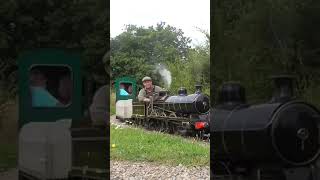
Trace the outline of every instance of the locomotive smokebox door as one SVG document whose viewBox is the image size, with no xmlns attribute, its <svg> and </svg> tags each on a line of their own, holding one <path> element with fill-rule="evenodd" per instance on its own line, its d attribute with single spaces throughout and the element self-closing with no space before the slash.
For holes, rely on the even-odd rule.
<svg viewBox="0 0 320 180">
<path fill-rule="evenodd" d="M 80 56 L 76 54 L 56 49 L 39 49 L 22 53 L 18 60 L 19 66 L 19 164 L 19 176 L 25 175 L 40 179 L 62 179 L 67 178 L 71 167 L 72 150 L 70 128 L 72 123 L 80 119 L 82 114 L 81 105 L 82 94 L 81 91 L 82 84 L 80 70 Z"/>
</svg>

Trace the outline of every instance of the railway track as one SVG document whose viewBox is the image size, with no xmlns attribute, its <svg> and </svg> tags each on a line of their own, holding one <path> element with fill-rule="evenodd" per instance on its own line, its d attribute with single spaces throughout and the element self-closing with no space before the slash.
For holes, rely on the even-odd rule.
<svg viewBox="0 0 320 180">
<path fill-rule="evenodd" d="M 140 125 L 135 124 L 128 120 L 123 120 L 117 119 L 115 115 L 114 115 L 110 117 L 110 123 L 123 128 L 131 127 L 135 127 L 142 128 L 149 131 L 155 131 L 159 132 L 166 133 L 173 135 L 181 136 L 187 139 L 193 140 L 200 141 L 207 143 L 211 142 L 210 141 L 210 138 L 205 138 L 205 139 L 195 136 L 186 136 L 176 133 L 169 133 L 164 131 L 160 131 L 155 129 L 151 129 L 147 127 Z"/>
</svg>

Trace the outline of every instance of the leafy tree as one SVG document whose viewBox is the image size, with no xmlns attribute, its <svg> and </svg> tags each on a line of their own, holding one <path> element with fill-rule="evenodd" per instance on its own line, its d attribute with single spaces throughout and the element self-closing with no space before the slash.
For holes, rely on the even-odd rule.
<svg viewBox="0 0 320 180">
<path fill-rule="evenodd" d="M 73 50 L 82 53 L 84 60 L 83 64 L 85 65 L 88 71 L 88 75 L 101 76 L 106 77 L 102 58 L 109 48 L 108 38 L 109 28 L 108 12 L 106 10 L 107 6 L 106 1 L 102 0 L 91 1 L 87 0 L 72 1 L 50 0 L 9 0 L 1 3 L 0 10 L 0 57 L 1 61 L 0 68 L 1 75 L 0 82 L 5 83 L 7 88 L 12 86 L 15 90 L 17 79 L 16 75 L 17 65 L 16 59 L 22 51 L 38 48 L 61 48 Z M 13 80 L 9 81 L 4 77 L 13 76 Z M 108 64 L 109 60 L 104 62 Z"/>
<path fill-rule="evenodd" d="M 187 61 L 183 61 L 179 60 L 173 63 L 168 63 L 168 67 L 171 72 L 172 78 L 172 84 L 170 88 L 172 92 L 176 93 L 179 88 L 183 87 L 187 88 L 188 93 L 192 93 L 195 92 L 195 84 L 202 84 L 204 93 L 210 95 L 210 40 L 209 42 L 210 37 L 209 33 L 205 31 L 200 29 L 200 30 L 207 39 L 205 43 L 189 49 L 188 55 L 187 57 Z"/>
<path fill-rule="evenodd" d="M 281 74 L 293 74 L 297 77 L 298 83 L 297 91 L 305 98 L 311 100 L 317 96 L 313 92 L 318 89 L 317 85 L 319 81 L 319 70 L 320 64 L 318 60 L 319 55 L 317 45 L 320 39 L 318 34 L 320 17 L 317 13 L 320 7 L 318 2 L 312 1 L 283 0 L 279 1 L 272 0 L 268 1 L 248 1 L 237 0 L 233 1 L 219 1 L 214 3 L 213 26 L 213 43 L 212 79 L 219 85 L 223 82 L 233 80 L 240 81 L 246 88 L 249 101 L 254 102 L 260 102 L 270 98 L 272 91 L 272 86 L 268 77 L 272 75 Z"/>
<path fill-rule="evenodd" d="M 138 27 L 134 25 L 127 25 L 125 31 L 111 40 L 111 57 L 112 79 L 125 75 L 130 75 L 140 81 L 143 76 L 149 75 L 154 77 L 157 81 L 160 80 L 159 74 L 153 71 L 158 63 L 165 64 L 169 62 L 174 62 L 177 60 L 186 60 L 189 48 L 190 38 L 184 36 L 184 34 L 182 30 L 163 23 L 158 23 L 155 27 L 151 26 L 147 28 L 143 27 Z"/>
<path fill-rule="evenodd" d="M 209 94 L 210 84 L 209 86 L 210 78 L 210 51 L 210 41 L 209 43 L 210 36 L 207 31 L 199 29 L 208 40 L 202 45 L 192 48 L 188 45 L 191 41 L 190 39 L 184 36 L 182 31 L 164 23 L 159 23 L 156 27 L 151 26 L 147 28 L 143 27 L 138 27 L 134 25 L 127 25 L 125 32 L 122 33 L 111 40 L 111 56 L 112 78 L 115 79 L 122 76 L 131 76 L 137 80 L 139 84 L 144 76 L 149 75 L 154 79 L 155 83 L 163 87 L 166 87 L 157 69 L 159 67 L 165 67 L 171 72 L 172 82 L 170 87 L 167 87 L 174 95 L 181 86 L 186 87 L 189 93 L 193 93 L 195 90 L 195 85 L 201 83 L 204 87 L 204 91 Z"/>
</svg>

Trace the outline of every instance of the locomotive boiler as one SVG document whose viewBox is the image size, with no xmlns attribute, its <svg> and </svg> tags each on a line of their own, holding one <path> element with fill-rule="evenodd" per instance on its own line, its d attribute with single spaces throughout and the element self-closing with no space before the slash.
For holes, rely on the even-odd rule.
<svg viewBox="0 0 320 180">
<path fill-rule="evenodd" d="M 201 87 L 200 85 L 196 85 L 197 91 L 193 94 L 187 95 L 187 92 L 185 88 L 180 88 L 177 96 L 169 96 L 165 99 L 164 103 L 161 103 L 163 108 L 170 111 L 173 111 L 179 114 L 188 114 L 186 115 L 195 114 L 203 114 L 208 112 L 210 108 L 209 103 L 209 97 L 202 93 L 201 92 Z"/>
<path fill-rule="evenodd" d="M 213 110 L 211 120 L 211 132 L 214 138 L 214 146 L 211 146 L 212 150 L 212 159 L 213 175 L 215 179 L 257 179 L 261 180 L 266 179 L 293 180 L 314 179 L 318 176 L 315 170 L 316 162 L 320 151 L 319 110 L 311 104 L 297 99 L 293 93 L 293 80 L 291 76 L 278 76 L 273 77 L 275 84 L 275 90 L 272 99 L 267 103 L 255 105 L 251 105 L 246 102 L 245 89 L 238 83 L 233 82 L 224 84 L 219 93 L 218 105 Z"/>
<path fill-rule="evenodd" d="M 206 137 L 207 139 L 210 135 L 209 130 L 209 112 L 210 108 L 209 101 L 209 97 L 201 92 L 201 85 L 196 85 L 196 92 L 192 94 L 187 95 L 187 90 L 182 86 L 178 91 L 178 95 L 170 96 L 167 92 L 163 92 L 155 93 L 152 99 L 150 104 L 146 104 L 146 112 L 145 117 L 148 123 L 156 129 L 160 127 L 165 127 L 168 131 L 172 133 L 176 133 L 184 135 L 198 136 L 202 138 Z"/>
</svg>

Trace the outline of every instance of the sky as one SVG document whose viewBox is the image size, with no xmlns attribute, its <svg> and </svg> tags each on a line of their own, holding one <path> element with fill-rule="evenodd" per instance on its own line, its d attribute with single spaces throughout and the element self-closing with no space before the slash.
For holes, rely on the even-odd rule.
<svg viewBox="0 0 320 180">
<path fill-rule="evenodd" d="M 182 30 L 186 34 L 184 35 L 192 39 L 192 45 L 202 44 L 205 40 L 205 36 L 196 28 L 199 28 L 210 32 L 210 0 L 110 0 L 110 28 L 111 38 L 115 37 L 123 32 L 125 25 L 132 24 L 134 25 L 148 27 L 153 25 L 154 26 L 160 22 L 165 22 L 170 25 Z"/>
</svg>

